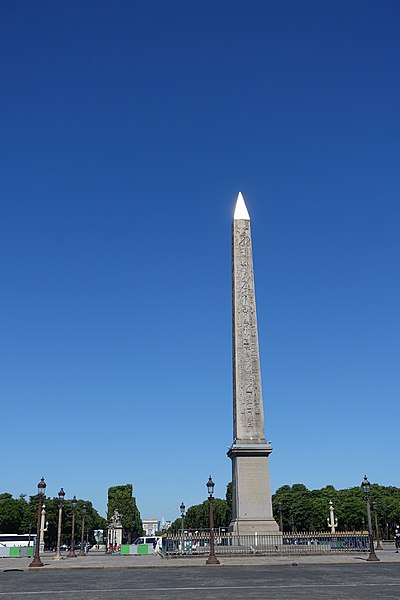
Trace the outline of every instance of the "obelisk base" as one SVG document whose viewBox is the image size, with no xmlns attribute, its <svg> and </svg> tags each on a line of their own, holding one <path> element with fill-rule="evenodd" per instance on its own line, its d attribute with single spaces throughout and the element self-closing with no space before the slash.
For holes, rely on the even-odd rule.
<svg viewBox="0 0 400 600">
<path fill-rule="evenodd" d="M 268 457 L 272 450 L 271 446 L 266 443 L 235 443 L 227 453 L 232 461 L 232 520 L 228 530 L 237 535 L 245 535 L 266 534 L 281 535 L 278 525 L 273 517 L 271 500 Z"/>
<path fill-rule="evenodd" d="M 240 520 L 232 521 L 228 529 L 229 532 L 239 536 L 240 535 L 252 536 L 257 535 L 269 535 L 280 536 L 282 535 L 276 522 L 274 519 L 270 520 L 262 520 L 258 521 L 254 520 Z"/>
</svg>

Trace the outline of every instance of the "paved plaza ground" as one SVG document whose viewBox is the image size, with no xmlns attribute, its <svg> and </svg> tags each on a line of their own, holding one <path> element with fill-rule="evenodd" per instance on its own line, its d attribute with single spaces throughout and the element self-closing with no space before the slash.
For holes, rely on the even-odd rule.
<svg viewBox="0 0 400 600">
<path fill-rule="evenodd" d="M 54 552 L 46 552 L 40 556 L 44 566 L 38 569 L 28 568 L 32 559 L 24 558 L 0 558 L 0 572 L 11 569 L 20 569 L 28 571 L 39 570 L 103 569 L 122 568 L 171 568 L 196 567 L 213 568 L 205 565 L 206 556 L 188 556 L 181 558 L 172 557 L 163 559 L 158 555 L 130 555 L 132 556 L 106 554 L 92 549 L 86 557 L 67 558 L 67 552 L 63 553 L 64 559 L 59 561 L 53 560 Z M 354 565 L 365 563 L 369 553 L 361 553 L 351 553 L 320 555 L 316 554 L 306 555 L 254 556 L 218 556 L 221 566 L 262 566 L 302 564 L 306 565 L 315 564 L 350 564 Z M 375 551 L 381 562 L 398 564 L 400 573 L 400 553 L 396 553 L 393 545 L 388 543 L 383 551 Z"/>
<path fill-rule="evenodd" d="M 243 566 L 228 566 L 173 568 L 149 569 L 140 567 L 133 569 L 120 568 L 106 569 L 73 569 L 0 572 L 0 600 L 32 600 L 40 598 L 52 600 L 153 600 L 159 598 L 165 600 L 313 600 L 325 599 L 330 600 L 398 600 L 400 596 L 400 583 L 399 564 L 361 562 L 357 564 L 302 564 Z"/>
<path fill-rule="evenodd" d="M 366 562 L 367 554 L 354 554 L 323 556 L 301 556 L 221 558 L 221 566 L 206 566 L 204 557 L 171 559 L 163 559 L 157 556 L 114 556 L 94 553 L 84 557 L 54 561 L 52 553 L 44 553 L 43 558 L 45 566 L 39 569 L 29 569 L 29 559 L 0 559 L 0 600 L 30 600 L 39 598 L 59 600 L 101 600 L 105 599 L 124 600 L 130 599 L 151 600 L 158 598 L 165 600 L 238 600 L 244 598 L 250 600 L 316 599 L 391 600 L 400 600 L 400 555 L 390 548 L 378 553 L 381 563 Z"/>
</svg>

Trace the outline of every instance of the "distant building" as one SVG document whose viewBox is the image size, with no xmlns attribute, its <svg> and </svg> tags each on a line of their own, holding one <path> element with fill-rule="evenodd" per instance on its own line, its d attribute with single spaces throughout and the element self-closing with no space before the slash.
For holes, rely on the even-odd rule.
<svg viewBox="0 0 400 600">
<path fill-rule="evenodd" d="M 148 536 L 152 536 L 155 535 L 158 530 L 158 520 L 156 519 L 142 519 L 143 528 L 144 532 L 144 535 Z"/>
</svg>

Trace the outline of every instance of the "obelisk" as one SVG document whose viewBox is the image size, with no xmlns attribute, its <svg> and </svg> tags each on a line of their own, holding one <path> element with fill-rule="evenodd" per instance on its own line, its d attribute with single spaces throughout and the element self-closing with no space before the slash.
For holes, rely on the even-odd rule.
<svg viewBox="0 0 400 600">
<path fill-rule="evenodd" d="M 257 324 L 250 218 L 243 196 L 240 192 L 237 198 L 233 222 L 232 245 L 232 293 L 233 315 L 233 433 L 234 439 L 228 454 L 232 461 L 232 520 L 229 530 L 239 535 L 249 535 L 270 533 L 279 534 L 279 528 L 273 517 L 271 497 L 268 458 L 273 449 L 264 436 L 264 419 Z"/>
</svg>

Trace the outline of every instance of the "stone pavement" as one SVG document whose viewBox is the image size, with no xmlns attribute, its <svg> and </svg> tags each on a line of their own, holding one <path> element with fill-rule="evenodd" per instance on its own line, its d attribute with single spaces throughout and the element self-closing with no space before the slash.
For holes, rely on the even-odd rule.
<svg viewBox="0 0 400 600">
<path fill-rule="evenodd" d="M 42 570 L 98 569 L 117 568 L 156 568 L 211 567 L 205 564 L 206 556 L 193 556 L 178 558 L 162 558 L 158 555 L 142 556 L 134 555 L 130 556 L 112 555 L 107 555 L 102 552 L 91 551 L 86 557 L 69 558 L 65 556 L 64 560 L 53 560 L 54 553 L 46 552 L 40 556 L 45 567 L 35 568 L 28 567 L 32 559 L 24 558 L 0 558 L 0 571 L 19 570 L 27 571 Z M 365 564 L 369 553 L 350 553 L 346 554 L 318 555 L 248 556 L 219 556 L 221 566 L 251 566 L 296 565 L 311 565 L 320 564 L 324 565 Z M 376 553 L 382 563 L 400 563 L 400 553 L 395 553 L 394 547 L 390 547 Z M 367 563 L 371 564 L 381 564 L 379 563 Z"/>
</svg>

